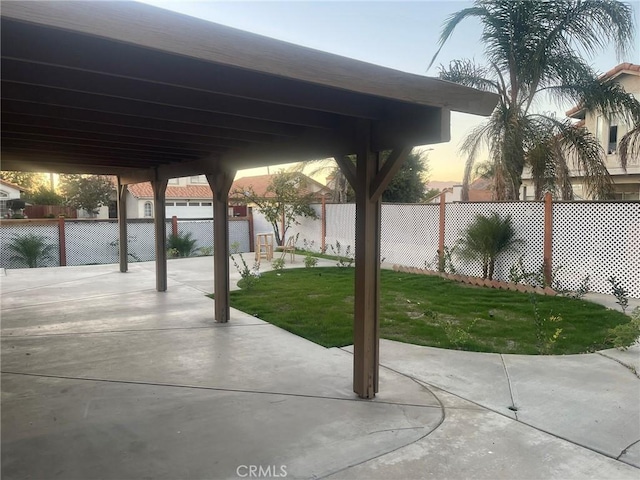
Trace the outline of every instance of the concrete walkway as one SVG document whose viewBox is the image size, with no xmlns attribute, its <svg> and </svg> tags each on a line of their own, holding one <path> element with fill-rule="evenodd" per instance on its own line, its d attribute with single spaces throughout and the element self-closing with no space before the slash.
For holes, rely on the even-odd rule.
<svg viewBox="0 0 640 480">
<path fill-rule="evenodd" d="M 356 399 L 351 389 L 352 357 L 348 349 L 326 349 L 234 309 L 227 325 L 213 323 L 213 302 L 202 294 L 213 289 L 211 257 L 169 261 L 169 292 L 155 293 L 153 263 L 132 264 L 128 274 L 119 274 L 115 265 L 13 270 L 0 277 L 2 308 L 2 478 L 124 479 L 203 479 L 264 477 L 286 478 L 454 478 L 639 478 L 640 379 L 621 363 L 638 365 L 639 350 L 559 357 L 536 357 L 459 352 L 381 341 L 381 392 L 373 402 Z"/>
</svg>

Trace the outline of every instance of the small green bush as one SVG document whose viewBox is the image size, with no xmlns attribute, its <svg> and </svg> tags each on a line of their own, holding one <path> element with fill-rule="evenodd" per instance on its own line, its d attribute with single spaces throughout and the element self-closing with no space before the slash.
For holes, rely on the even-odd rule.
<svg viewBox="0 0 640 480">
<path fill-rule="evenodd" d="M 305 256 L 304 262 L 305 268 L 311 268 L 316 267 L 318 263 L 318 259 L 311 255 L 309 254 Z"/>
<path fill-rule="evenodd" d="M 283 270 L 285 266 L 285 262 L 284 258 L 277 258 L 272 261 L 272 266 L 273 270 Z"/>
<path fill-rule="evenodd" d="M 172 252 L 173 256 L 180 257 L 188 257 L 194 255 L 197 250 L 196 246 L 197 240 L 191 238 L 191 232 L 183 233 L 179 232 L 177 235 L 173 234 L 169 235 L 167 239 L 167 249 Z"/>
<path fill-rule="evenodd" d="M 24 235 L 15 235 L 7 245 L 8 249 L 14 254 L 10 258 L 15 261 L 25 264 L 30 268 L 36 268 L 45 261 L 54 259 L 52 254 L 55 249 L 54 245 L 47 244 L 45 237 L 33 234 L 28 234 Z"/>
<path fill-rule="evenodd" d="M 609 337 L 615 348 L 622 350 L 628 349 L 640 336 L 640 307 L 636 307 L 632 313 L 630 321 L 612 328 L 608 330 Z"/>
</svg>

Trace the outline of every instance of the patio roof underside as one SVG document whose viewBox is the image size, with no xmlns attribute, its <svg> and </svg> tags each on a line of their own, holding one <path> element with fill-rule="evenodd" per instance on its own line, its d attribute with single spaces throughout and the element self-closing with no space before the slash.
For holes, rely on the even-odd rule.
<svg viewBox="0 0 640 480">
<path fill-rule="evenodd" d="M 495 103 L 494 96 L 435 79 L 400 72 L 301 47 L 140 4 L 113 2 L 2 2 L 2 116 L 1 147 L 3 170 L 20 170 L 116 174 L 131 182 L 207 173 L 217 164 L 229 171 L 270 164 L 356 153 L 359 125 L 369 121 L 372 151 L 448 141 L 450 110 L 488 115 Z"/>
</svg>

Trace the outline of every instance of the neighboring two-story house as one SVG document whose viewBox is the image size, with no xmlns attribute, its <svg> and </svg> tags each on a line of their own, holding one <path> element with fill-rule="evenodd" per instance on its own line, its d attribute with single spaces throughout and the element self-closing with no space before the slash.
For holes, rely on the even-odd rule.
<svg viewBox="0 0 640 480">
<path fill-rule="evenodd" d="M 606 165 L 614 184 L 614 198 L 618 200 L 640 200 L 640 157 L 629 158 L 626 171 L 621 168 L 617 152 L 619 143 L 623 136 L 628 132 L 630 127 L 624 119 L 615 117 L 610 119 L 598 112 L 587 112 L 584 108 L 577 106 L 567 112 L 567 116 L 581 121 L 588 130 L 594 134 L 606 153 Z M 640 65 L 629 63 L 624 63 L 617 66 L 603 75 L 604 78 L 610 78 L 621 84 L 625 91 L 640 101 Z M 524 200 L 534 200 L 533 182 L 524 175 L 520 198 Z M 589 199 L 583 188 L 583 184 L 579 176 L 574 176 L 572 182 L 575 199 Z"/>
</svg>

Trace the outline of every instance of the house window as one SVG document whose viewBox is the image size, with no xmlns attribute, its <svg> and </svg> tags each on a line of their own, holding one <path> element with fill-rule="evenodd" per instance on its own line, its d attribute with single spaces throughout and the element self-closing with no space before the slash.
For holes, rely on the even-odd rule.
<svg viewBox="0 0 640 480">
<path fill-rule="evenodd" d="M 196 206 L 196 207 L 201 205 L 200 204 L 199 202 L 189 202 L 188 205 L 189 206 L 191 207 Z"/>
<path fill-rule="evenodd" d="M 201 202 L 201 206 L 210 207 L 212 206 L 212 202 Z"/>
<path fill-rule="evenodd" d="M 615 154 L 617 149 L 618 139 L 618 121 L 614 119 L 611 122 L 609 129 L 608 143 L 607 152 L 609 154 Z"/>
<path fill-rule="evenodd" d="M 168 180 L 168 185 L 178 185 L 179 183 L 179 179 L 177 178 L 173 178 Z"/>
<path fill-rule="evenodd" d="M 165 202 L 165 206 L 169 207 L 170 205 L 171 207 L 175 205 L 175 203 L 173 202 Z"/>
<path fill-rule="evenodd" d="M 190 179 L 190 183 L 195 184 L 206 184 L 207 182 L 206 176 L 204 175 L 199 175 L 197 176 L 191 176 Z"/>
<path fill-rule="evenodd" d="M 182 207 L 187 206 L 187 203 L 185 202 L 176 202 L 175 206 Z"/>
<path fill-rule="evenodd" d="M 147 218 L 151 218 L 153 215 L 153 207 L 151 202 L 147 201 L 144 205 L 144 217 Z"/>
</svg>

